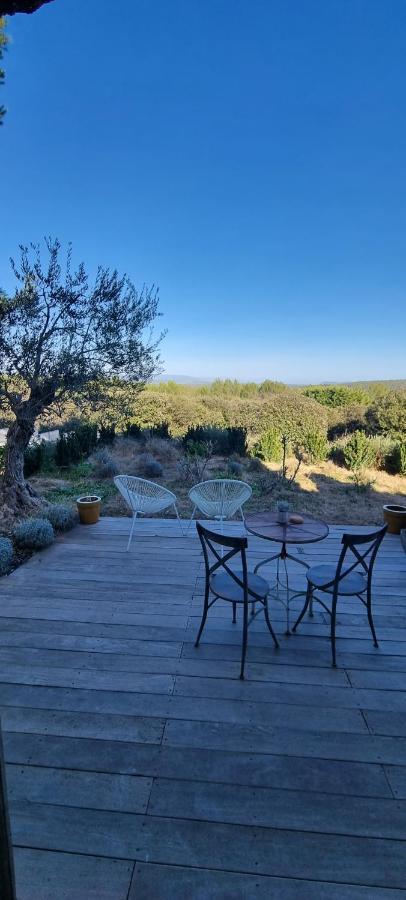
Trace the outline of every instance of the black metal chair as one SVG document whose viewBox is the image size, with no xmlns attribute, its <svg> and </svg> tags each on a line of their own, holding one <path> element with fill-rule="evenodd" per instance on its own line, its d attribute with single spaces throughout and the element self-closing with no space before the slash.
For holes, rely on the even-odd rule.
<svg viewBox="0 0 406 900">
<path fill-rule="evenodd" d="M 306 574 L 308 582 L 305 604 L 293 628 L 294 632 L 309 608 L 311 614 L 313 601 L 318 602 L 330 616 L 331 626 L 330 631 L 332 654 L 332 664 L 336 667 L 336 615 L 338 596 L 357 596 L 366 608 L 374 645 L 378 646 L 372 615 L 372 600 L 371 585 L 373 568 L 377 553 L 387 529 L 387 525 L 374 532 L 366 534 L 343 534 L 342 539 L 342 549 L 337 566 L 325 564 L 317 565 L 309 568 Z M 314 591 L 320 591 L 332 595 L 331 609 L 318 597 L 314 596 Z M 364 551 L 357 548 L 368 545 Z M 355 562 L 349 555 L 355 556 Z"/>
<path fill-rule="evenodd" d="M 195 645 L 198 646 L 206 622 L 208 611 L 219 598 L 232 603 L 233 611 L 233 623 L 236 622 L 237 603 L 243 606 L 243 630 L 240 678 L 244 679 L 244 672 L 247 643 L 247 636 L 249 621 L 249 602 L 252 606 L 250 622 L 263 610 L 268 628 L 272 636 L 275 647 L 280 647 L 269 618 L 268 603 L 269 586 L 267 581 L 261 577 L 249 572 L 247 568 L 246 551 L 248 544 L 247 538 L 221 535 L 211 531 L 196 522 L 196 526 L 203 551 L 205 563 L 205 592 L 202 618 Z M 239 555 L 242 568 L 235 571 L 230 569 L 228 563 Z M 261 603 L 259 610 L 255 613 L 255 602 Z M 210 553 L 215 561 L 210 564 Z M 228 552 L 222 555 L 224 548 L 228 548 Z M 210 594 L 215 598 L 210 601 Z M 220 552 L 217 547 L 221 548 Z"/>
</svg>

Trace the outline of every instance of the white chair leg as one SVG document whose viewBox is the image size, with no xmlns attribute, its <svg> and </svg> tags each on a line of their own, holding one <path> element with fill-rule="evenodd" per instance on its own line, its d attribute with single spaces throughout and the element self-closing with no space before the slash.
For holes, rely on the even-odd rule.
<svg viewBox="0 0 406 900">
<path fill-rule="evenodd" d="M 247 533 L 246 525 L 245 520 L 245 518 L 242 507 L 240 507 L 239 510 L 244 527 L 245 532 Z"/>
<path fill-rule="evenodd" d="M 196 508 L 198 507 L 194 506 L 192 514 L 189 522 L 187 527 L 186 534 L 186 536 L 189 532 L 196 510 Z"/>
<path fill-rule="evenodd" d="M 174 502 L 173 506 L 175 510 L 179 525 L 180 529 L 181 535 L 184 536 L 184 534 L 180 516 L 178 510 L 176 502 L 175 504 Z"/>
<path fill-rule="evenodd" d="M 133 518 L 130 533 L 128 542 L 126 550 L 128 553 L 131 543 L 134 529 L 135 523 L 137 516 L 137 512 L 133 512 Z"/>
</svg>

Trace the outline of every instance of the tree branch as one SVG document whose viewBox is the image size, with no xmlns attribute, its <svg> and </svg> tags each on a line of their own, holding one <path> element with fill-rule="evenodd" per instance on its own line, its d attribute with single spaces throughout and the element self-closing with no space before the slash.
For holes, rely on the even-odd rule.
<svg viewBox="0 0 406 900">
<path fill-rule="evenodd" d="M 0 16 L 13 15 L 16 13 L 33 13 L 46 3 L 53 2 L 53 0 L 0 0 Z"/>
</svg>

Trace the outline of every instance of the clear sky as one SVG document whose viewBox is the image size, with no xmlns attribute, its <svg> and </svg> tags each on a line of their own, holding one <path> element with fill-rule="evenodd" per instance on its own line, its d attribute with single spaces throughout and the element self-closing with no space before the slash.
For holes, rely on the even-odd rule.
<svg viewBox="0 0 406 900">
<path fill-rule="evenodd" d="M 162 348 L 167 373 L 256 380 L 268 377 L 294 382 L 406 377 L 406 0 L 119 0 L 56 0 L 34 15 L 9 18 L 10 48 L 5 60 L 7 81 L 0 99 L 9 109 L 0 133 L 1 195 L 0 285 L 11 289 L 8 261 L 20 242 L 38 241 L 46 233 L 74 243 L 74 255 L 93 271 L 99 262 L 125 271 L 137 283 L 159 283 L 163 324 L 169 331 Z"/>
</svg>

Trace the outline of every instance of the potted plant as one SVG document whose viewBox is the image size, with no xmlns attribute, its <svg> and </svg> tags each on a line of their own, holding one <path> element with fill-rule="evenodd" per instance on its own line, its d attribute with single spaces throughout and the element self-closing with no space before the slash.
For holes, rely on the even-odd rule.
<svg viewBox="0 0 406 900">
<path fill-rule="evenodd" d="M 98 522 L 100 516 L 101 504 L 101 497 L 94 495 L 86 495 L 77 499 L 77 506 L 81 524 L 89 525 L 90 524 L 94 524 Z"/>
<path fill-rule="evenodd" d="M 279 500 L 277 503 L 277 522 L 280 524 L 287 524 L 288 520 L 289 508 L 289 502 L 285 500 Z"/>
<path fill-rule="evenodd" d="M 400 535 L 402 529 L 406 528 L 406 506 L 394 504 L 388 504 L 383 507 L 384 520 L 388 525 L 388 533 Z"/>
</svg>

